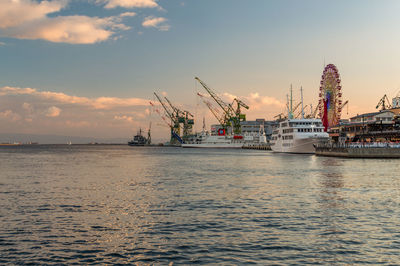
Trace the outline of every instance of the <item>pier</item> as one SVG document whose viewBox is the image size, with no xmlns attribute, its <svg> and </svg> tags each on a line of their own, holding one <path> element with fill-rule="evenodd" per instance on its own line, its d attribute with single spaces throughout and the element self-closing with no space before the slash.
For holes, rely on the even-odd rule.
<svg viewBox="0 0 400 266">
<path fill-rule="evenodd" d="M 400 145 L 396 143 L 391 144 L 389 143 L 361 143 L 357 144 L 335 145 L 320 145 L 316 146 L 315 150 L 315 154 L 318 156 L 339 157 L 352 158 L 400 158 Z"/>
</svg>

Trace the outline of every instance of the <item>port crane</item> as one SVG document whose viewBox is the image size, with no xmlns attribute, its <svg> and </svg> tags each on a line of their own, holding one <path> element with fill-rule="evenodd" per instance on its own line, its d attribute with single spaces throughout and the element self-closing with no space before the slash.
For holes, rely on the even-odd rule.
<svg viewBox="0 0 400 266">
<path fill-rule="evenodd" d="M 392 107 L 389 102 L 390 102 L 386 94 L 380 99 L 380 100 L 377 105 L 376 108 L 377 110 L 380 106 L 381 107 L 380 111 L 384 111 L 384 110 L 392 108 Z"/>
<path fill-rule="evenodd" d="M 348 102 L 350 101 L 346 100 L 339 108 L 339 111 L 343 110 L 344 107 L 347 106 L 347 115 L 348 113 Z"/>
<path fill-rule="evenodd" d="M 181 137 L 180 136 L 180 125 L 178 117 L 176 114 L 174 109 L 171 110 L 161 98 L 154 92 L 154 94 L 156 97 L 158 101 L 159 101 L 165 112 L 171 121 L 170 126 L 171 132 L 171 136 L 170 143 L 173 144 L 178 144 L 177 141 L 180 143 L 183 143 L 183 141 Z"/>
<path fill-rule="evenodd" d="M 193 129 L 194 121 L 193 116 L 190 112 L 185 110 L 181 110 L 172 104 L 170 100 L 166 97 L 163 98 L 167 101 L 167 102 L 173 111 L 176 118 L 179 124 L 182 124 L 183 131 L 183 135 L 182 136 L 184 141 L 186 141 L 193 132 L 192 133 Z"/>
<path fill-rule="evenodd" d="M 321 105 L 321 103 L 319 102 L 313 112 L 312 110 L 311 113 L 308 117 L 307 115 L 307 118 L 317 118 L 317 112 L 318 112 Z"/>
<path fill-rule="evenodd" d="M 210 88 L 201 80 L 197 76 L 195 78 L 203 87 L 222 110 L 224 115 L 221 117 L 216 116 L 212 110 L 212 112 L 219 122 L 221 124 L 222 128 L 226 130 L 226 129 L 232 125 L 234 134 L 241 134 L 241 127 L 240 122 L 246 120 L 245 114 L 241 113 L 241 108 L 249 109 L 249 106 L 240 100 L 235 98 L 231 104 L 226 103 Z M 211 110 L 210 106 L 206 103 L 210 110 Z"/>
<path fill-rule="evenodd" d="M 302 110 L 299 111 L 295 116 L 296 120 L 297 119 L 302 115 L 303 110 L 307 108 L 308 106 L 309 105 L 305 105 Z"/>
</svg>

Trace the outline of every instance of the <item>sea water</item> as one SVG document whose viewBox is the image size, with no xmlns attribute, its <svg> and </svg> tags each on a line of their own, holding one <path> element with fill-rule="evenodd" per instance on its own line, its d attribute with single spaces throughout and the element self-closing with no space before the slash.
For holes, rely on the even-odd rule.
<svg viewBox="0 0 400 266">
<path fill-rule="evenodd" d="M 34 145 L 28 146 L 0 147 L 0 264 L 11 264 L 159 264 L 269 264 L 400 264 L 400 187 L 399 160 L 323 158 L 312 155 L 293 155 L 251 150 L 186 149 L 167 147 L 131 147 L 119 145 Z"/>
</svg>

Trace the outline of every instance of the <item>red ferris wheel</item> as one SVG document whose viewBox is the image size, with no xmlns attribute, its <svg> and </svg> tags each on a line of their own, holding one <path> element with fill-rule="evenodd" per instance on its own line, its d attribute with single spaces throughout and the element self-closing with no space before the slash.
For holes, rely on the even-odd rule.
<svg viewBox="0 0 400 266">
<path fill-rule="evenodd" d="M 319 113 L 326 131 L 329 128 L 338 124 L 341 116 L 342 106 L 342 101 L 341 82 L 339 73 L 336 66 L 333 64 L 328 64 L 324 69 L 322 77 L 320 84 L 319 101 Z"/>
</svg>

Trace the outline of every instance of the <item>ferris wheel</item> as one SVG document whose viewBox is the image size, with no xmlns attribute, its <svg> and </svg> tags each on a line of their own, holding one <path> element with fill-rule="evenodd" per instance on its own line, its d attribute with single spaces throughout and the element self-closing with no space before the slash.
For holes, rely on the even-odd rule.
<svg viewBox="0 0 400 266">
<path fill-rule="evenodd" d="M 342 102 L 341 82 L 339 74 L 336 66 L 332 64 L 328 64 L 324 69 L 322 77 L 320 84 L 319 101 L 319 113 L 326 131 L 329 128 L 338 124 L 341 116 Z"/>
</svg>

